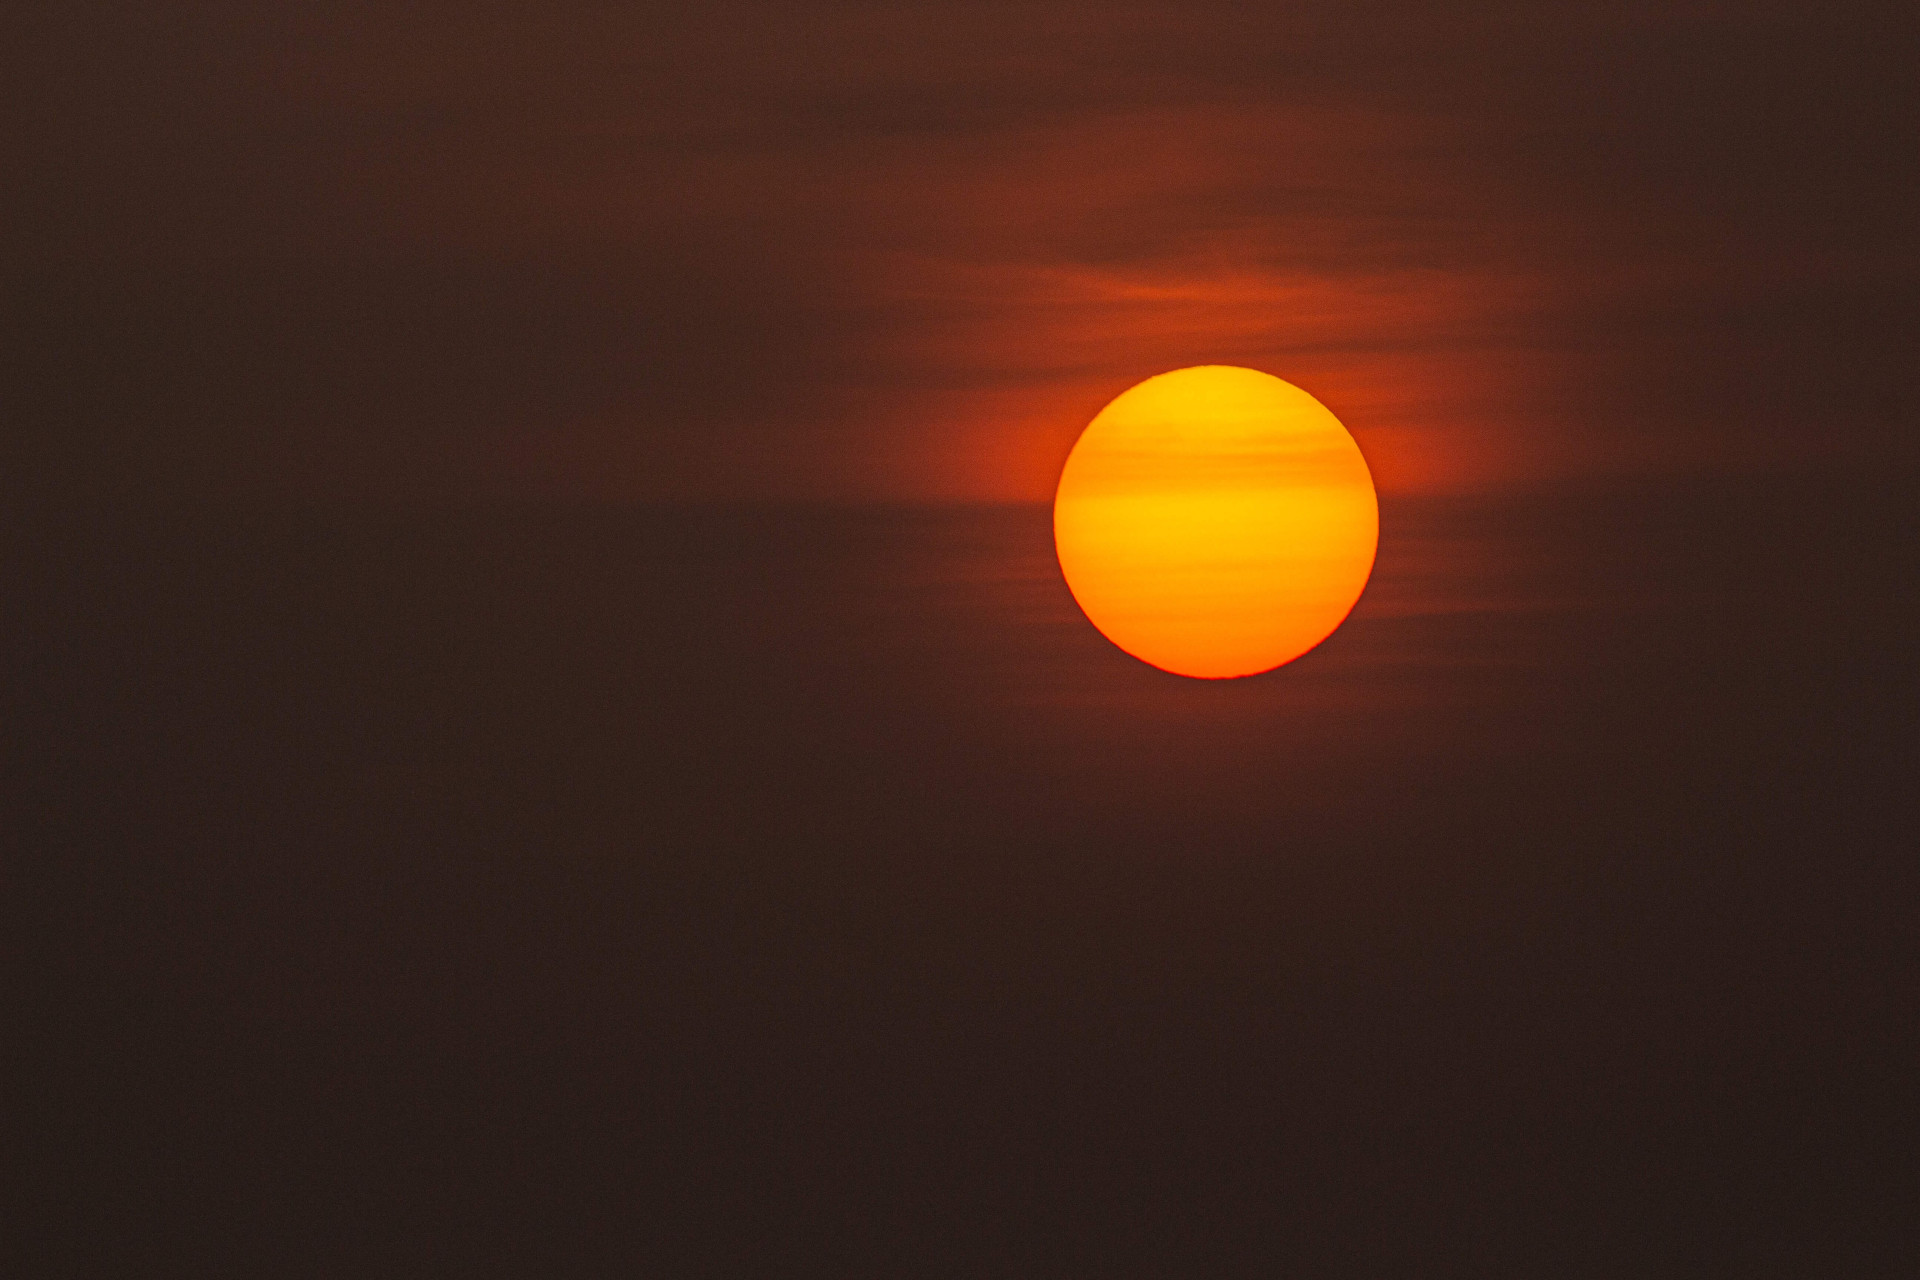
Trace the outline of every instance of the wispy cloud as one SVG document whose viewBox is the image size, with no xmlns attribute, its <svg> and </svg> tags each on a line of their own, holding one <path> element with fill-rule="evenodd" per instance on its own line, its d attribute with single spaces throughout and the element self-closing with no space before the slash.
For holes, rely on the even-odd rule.
<svg viewBox="0 0 1920 1280">
<path fill-rule="evenodd" d="M 594 5 L 251 8 L 212 2 L 138 15 L 109 6 L 40 14 L 5 56 L 11 176 L 6 218 L 22 438 L 85 487 L 137 487 L 161 472 L 186 485 L 387 486 L 397 492 L 535 487 L 638 494 L 1038 498 L 1079 425 L 1132 380 L 1185 363 L 1245 362 L 1306 385 L 1350 421 L 1388 488 L 1459 491 L 1643 467 L 1746 465 L 1818 448 L 1866 449 L 1911 421 L 1920 109 L 1898 25 L 1868 6 L 1815 18 L 1789 9 L 1325 3 L 1256 10 L 1226 5 L 736 6 L 643 13 Z"/>
</svg>

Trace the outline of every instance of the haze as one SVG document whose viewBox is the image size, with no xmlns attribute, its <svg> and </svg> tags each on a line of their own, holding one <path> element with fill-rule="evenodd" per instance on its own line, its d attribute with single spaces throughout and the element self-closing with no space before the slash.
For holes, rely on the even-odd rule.
<svg viewBox="0 0 1920 1280">
<path fill-rule="evenodd" d="M 1920 57 L 1913 4 L 372 5 L 189 3 L 12 4 L 0 22 L 0 680 L 8 1028 L 6 1275 L 169 1277 L 1388 1277 L 1865 1280 L 1916 1274 L 1915 1061 L 1914 351 L 1920 350 Z M 1241 681 L 1184 680 L 1127 658 L 1087 625 L 1058 573 L 1047 505 L 1073 440 L 1103 404 L 1152 373 L 1210 363 L 1267 370 L 1309 392 L 1354 433 L 1379 489 L 1379 555 L 1347 621 L 1297 662 Z"/>
</svg>

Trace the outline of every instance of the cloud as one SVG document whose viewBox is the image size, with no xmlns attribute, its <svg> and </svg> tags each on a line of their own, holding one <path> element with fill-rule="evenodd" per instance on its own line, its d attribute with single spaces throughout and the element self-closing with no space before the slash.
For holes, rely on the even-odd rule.
<svg viewBox="0 0 1920 1280">
<path fill-rule="evenodd" d="M 1266 367 L 1316 391 L 1360 432 L 1387 486 L 1444 490 L 1545 482 L 1636 467 L 1743 465 L 1819 446 L 1866 450 L 1907 422 L 1918 265 L 1906 229 L 1920 210 L 1920 102 L 1907 69 L 1915 24 L 1884 5 L 1835 9 L 1326 3 L 1261 12 L 1228 5 L 737 5 L 642 12 L 601 5 L 48 8 L 32 15 L 4 70 L 15 179 L 6 207 L 11 397 L 33 465 L 58 490 L 380 487 L 398 495 L 540 488 L 622 494 L 1040 498 L 1079 425 L 1132 380 L 1182 364 L 1223 361 Z"/>
</svg>

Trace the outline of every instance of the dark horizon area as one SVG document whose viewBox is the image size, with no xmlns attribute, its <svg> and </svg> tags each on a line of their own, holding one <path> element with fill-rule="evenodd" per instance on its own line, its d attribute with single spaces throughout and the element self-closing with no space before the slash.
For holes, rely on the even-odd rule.
<svg viewBox="0 0 1920 1280">
<path fill-rule="evenodd" d="M 70 529 L 9 563 L 11 723 L 31 750 L 13 818 L 31 852 L 8 875 L 28 955 L 26 1084 L 9 1147 L 33 1176 L 12 1241 L 28 1273 L 887 1275 L 1884 1275 L 1912 1261 L 1912 680 L 1902 635 L 1911 551 L 1877 505 L 1823 500 L 1751 537 L 1799 486 L 1741 484 L 1536 499 L 1390 501 L 1377 576 L 1347 626 L 1297 664 L 1241 682 L 1169 678 L 1115 651 L 1077 614 L 1052 562 L 1047 509 L 482 508 L 423 516 L 211 513 Z"/>
</svg>

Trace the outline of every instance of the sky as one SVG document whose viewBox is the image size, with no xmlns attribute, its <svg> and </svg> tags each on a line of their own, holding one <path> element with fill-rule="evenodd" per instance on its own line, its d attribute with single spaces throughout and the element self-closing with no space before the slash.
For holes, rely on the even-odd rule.
<svg viewBox="0 0 1920 1280">
<path fill-rule="evenodd" d="M 486 6 L 35 5 L 11 21 L 7 75 L 9 327 L 25 483 L 109 503 L 158 494 L 394 502 L 569 497 L 711 500 L 1041 501 L 1078 429 L 1117 392 L 1148 375 L 1196 362 L 1248 363 L 1305 385 L 1350 425 L 1387 490 L 1463 493 L 1612 476 L 1778 467 L 1871 454 L 1910 432 L 1916 190 L 1915 26 L 1901 5 L 948 5 Z"/>
<path fill-rule="evenodd" d="M 851 1278 L 1857 1280 L 1916 1274 L 1916 981 L 1914 356 L 1920 329 L 1920 17 L 1901 4 L 671 4 L 24 2 L 0 15 L 0 894 L 1 1150 L 29 1174 L 0 1231 L 0 1272 L 30 1276 Z M 1076 435 L 1115 396 L 1155 373 L 1220 362 L 1266 370 L 1310 392 L 1352 430 L 1379 489 L 1378 559 L 1347 621 L 1299 660 L 1246 680 L 1185 680 L 1125 655 L 1089 624 L 1060 574 L 1048 501 Z"/>
</svg>

